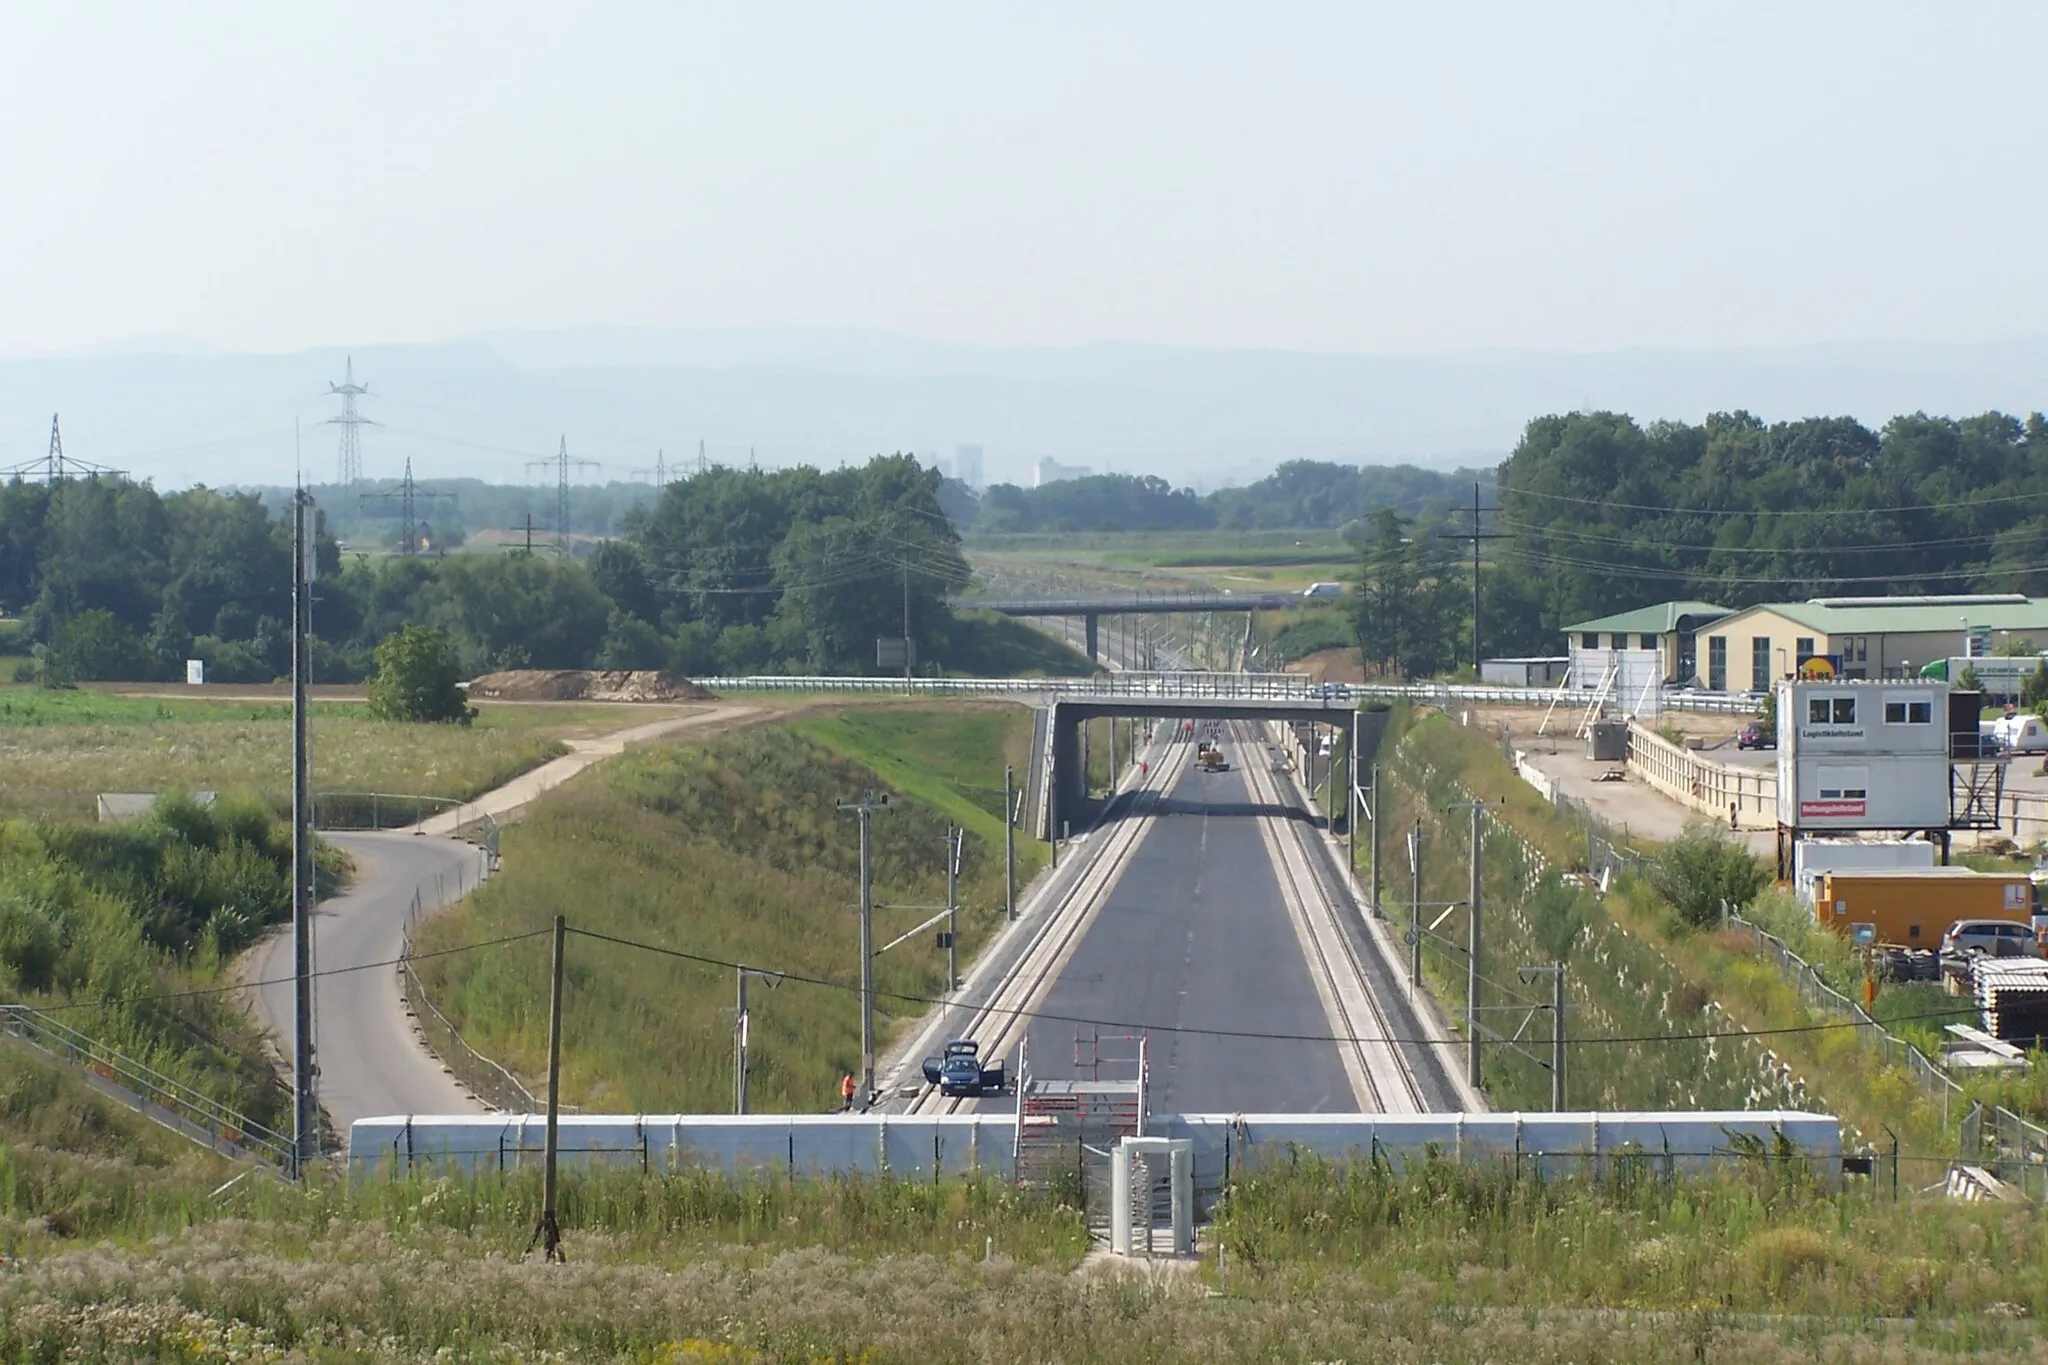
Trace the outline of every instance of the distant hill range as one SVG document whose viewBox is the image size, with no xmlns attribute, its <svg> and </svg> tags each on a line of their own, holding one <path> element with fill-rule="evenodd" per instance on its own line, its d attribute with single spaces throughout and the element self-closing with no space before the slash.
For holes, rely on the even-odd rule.
<svg viewBox="0 0 2048 1365">
<path fill-rule="evenodd" d="M 339 401 L 326 394 L 352 353 L 356 380 L 370 385 L 361 411 L 382 425 L 362 428 L 364 473 L 393 479 L 409 455 L 419 476 L 538 482 L 553 476 L 526 463 L 553 455 L 565 433 L 571 454 L 602 463 L 571 470 L 577 480 L 627 479 L 655 462 L 694 467 L 700 440 L 714 462 L 831 465 L 893 450 L 950 454 L 961 443 L 983 446 L 985 481 L 1027 482 L 1037 458 L 1209 488 L 1253 480 L 1288 458 L 1469 467 L 1498 461 L 1533 415 L 1612 408 L 1648 421 L 1743 408 L 1771 421 L 1836 413 L 1876 426 L 1898 412 L 2025 412 L 2042 406 L 2048 336 L 1982 345 L 1842 344 L 1783 349 L 1546 354 L 1515 352 L 1390 356 L 1213 350 L 1116 343 L 1061 347 L 977 347 L 866 331 L 588 330 L 491 334 L 461 343 L 324 349 L 284 355 L 217 354 L 162 340 L 76 356 L 0 362 L 0 467 L 43 457 L 52 411 L 62 413 L 66 453 L 173 486 L 290 481 L 296 419 L 306 475 L 321 483 L 334 478 Z"/>
</svg>

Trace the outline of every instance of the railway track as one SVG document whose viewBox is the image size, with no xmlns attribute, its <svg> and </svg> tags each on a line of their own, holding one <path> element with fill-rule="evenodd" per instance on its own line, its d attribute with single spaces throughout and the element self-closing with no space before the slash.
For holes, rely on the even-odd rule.
<svg viewBox="0 0 2048 1365">
<path fill-rule="evenodd" d="M 1195 745 L 1169 740 L 1151 750 L 1159 758 L 1130 794 L 1133 807 L 1107 830 L 1105 844 L 1095 852 L 1086 876 L 1051 917 L 1016 967 L 985 1004 L 973 1009 L 949 1035 L 973 1038 L 981 1043 L 983 1057 L 1004 1057 L 1012 1054 L 1030 1026 L 1026 1015 L 1060 973 L 1114 887 L 1124 865 L 1149 827 L 1151 810 L 1189 763 Z M 945 1097 L 929 1085 L 907 1108 L 911 1114 L 951 1114 L 979 1102 L 973 1097 Z"/>
<path fill-rule="evenodd" d="M 1386 1041 L 1400 1034 L 1370 987 L 1370 976 L 1355 940 L 1342 921 L 1343 911 L 1313 868 L 1314 851 L 1306 842 L 1314 833 L 1288 815 L 1260 818 L 1261 831 L 1316 987 L 1332 1026 L 1350 1083 L 1364 1113 L 1428 1113 L 1432 1107 L 1399 1044 Z M 1237 735 L 1240 752 L 1256 756 L 1244 765 L 1246 784 L 1256 800 L 1283 808 L 1295 805 L 1265 760 L 1267 744 L 1255 725 L 1244 724 Z"/>
</svg>

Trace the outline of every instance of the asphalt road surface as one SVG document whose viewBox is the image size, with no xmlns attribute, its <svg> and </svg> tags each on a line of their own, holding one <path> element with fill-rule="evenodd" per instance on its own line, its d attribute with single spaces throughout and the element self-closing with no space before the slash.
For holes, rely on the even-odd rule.
<svg viewBox="0 0 2048 1365">
<path fill-rule="evenodd" d="M 428 1054 L 409 1028 L 394 967 L 384 966 L 315 978 L 315 1055 L 320 1070 L 315 1089 L 334 1129 L 344 1134 L 357 1118 L 404 1114 L 472 1114 L 483 1108 Z M 460 887 L 475 883 L 481 854 L 471 845 L 441 838 L 388 833 L 327 833 L 322 838 L 346 851 L 354 861 L 355 877 L 343 893 L 320 903 L 313 914 L 318 972 L 394 960 L 400 953 L 415 890 L 420 890 L 426 904 L 453 903 Z M 266 983 L 254 991 L 256 1013 L 289 1058 L 293 1033 L 292 946 L 289 931 L 274 936 L 257 948 L 247 967 L 247 980 Z"/>
<path fill-rule="evenodd" d="M 1150 1106 L 1154 1113 L 1266 1113 L 1355 1112 L 1357 1104 L 1336 1046 L 1330 1042 L 1239 1038 L 1169 1031 L 1176 1025 L 1324 1038 L 1330 1030 L 1254 816 L 1271 812 L 1252 804 L 1241 771 L 1208 774 L 1191 765 L 1157 808 L 1158 821 L 1137 847 L 1124 874 L 1038 1010 L 1055 1015 L 1132 1021 L 1151 1025 Z M 1089 1068 L 1074 1069 L 1077 1024 L 1041 1019 L 1030 1032 L 1030 1067 L 1036 1078 L 1088 1077 Z M 1134 1056 L 1134 1044 L 1108 1037 L 1119 1030 L 1103 1028 L 1101 1079 L 1127 1079 L 1135 1073 L 1106 1059 Z"/>
</svg>

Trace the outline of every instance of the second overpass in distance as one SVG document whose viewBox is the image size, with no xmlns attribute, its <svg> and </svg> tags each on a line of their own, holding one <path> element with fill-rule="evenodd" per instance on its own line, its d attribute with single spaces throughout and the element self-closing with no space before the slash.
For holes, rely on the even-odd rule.
<svg viewBox="0 0 2048 1365">
<path fill-rule="evenodd" d="M 1302 597 L 1296 593 L 1209 593 L 1136 593 L 1107 595 L 1027 596 L 956 596 L 946 599 L 948 608 L 965 611 L 980 610 L 1015 617 L 1081 617 L 1085 622 L 1086 654 L 1092 661 L 1098 657 L 1098 621 L 1103 616 L 1232 612 L 1275 610 L 1301 605 Z"/>
</svg>

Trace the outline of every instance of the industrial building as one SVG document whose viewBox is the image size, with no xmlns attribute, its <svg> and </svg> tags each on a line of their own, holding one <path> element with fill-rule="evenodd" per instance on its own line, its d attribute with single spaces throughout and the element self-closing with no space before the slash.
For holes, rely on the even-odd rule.
<svg viewBox="0 0 2048 1365">
<path fill-rule="evenodd" d="M 1566 626 L 1570 684 L 1579 690 L 1596 690 L 1617 670 L 1631 673 L 1634 662 L 1618 656 L 1653 650 L 1657 658 L 1639 666 L 1655 673 L 1658 682 L 1684 683 L 1696 675 L 1696 640 L 1699 630 L 1731 614 L 1729 608 L 1696 601 L 1669 601 Z"/>
<path fill-rule="evenodd" d="M 1815 598 L 1802 603 L 1764 603 L 1723 617 L 1702 631 L 1696 673 L 1702 686 L 1713 691 L 1763 692 L 1811 659 L 1826 659 L 1828 671 L 1848 679 L 1900 679 L 1916 677 L 1928 663 L 1957 656 L 1990 656 L 2017 644 L 2048 647 L 2048 600 L 2013 593 L 1947 596 Z"/>
</svg>

